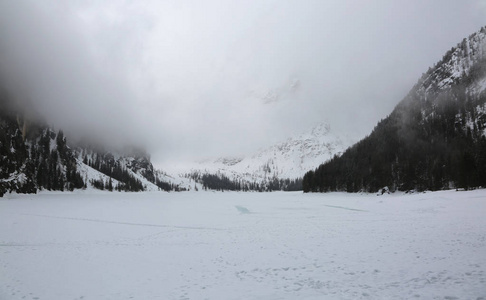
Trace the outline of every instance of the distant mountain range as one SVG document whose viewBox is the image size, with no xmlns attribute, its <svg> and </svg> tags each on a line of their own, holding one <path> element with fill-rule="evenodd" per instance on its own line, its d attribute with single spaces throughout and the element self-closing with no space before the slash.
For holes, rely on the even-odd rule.
<svg viewBox="0 0 486 300">
<path fill-rule="evenodd" d="M 32 112 L 26 113 L 11 95 L 4 89 L 0 99 L 0 187 L 0 194 L 11 191 L 23 193 L 31 193 L 41 190 L 60 190 L 89 189 L 93 188 L 112 191 L 154 191 L 158 190 L 175 191 L 206 189 L 253 190 L 302 190 L 301 178 L 307 170 L 341 153 L 351 144 L 347 139 L 343 139 L 331 132 L 329 125 L 324 123 L 316 125 L 308 132 L 296 136 L 247 156 L 234 158 L 221 158 L 194 163 L 193 167 L 179 173 L 169 173 L 154 169 L 149 155 L 140 149 L 130 148 L 119 151 L 110 150 L 103 146 L 95 146 L 87 142 L 70 143 L 62 131 L 56 131 L 32 116 Z"/>
<path fill-rule="evenodd" d="M 204 185 L 203 175 L 214 175 L 232 182 L 238 182 L 257 185 L 258 189 L 267 190 L 289 189 L 286 183 L 279 181 L 296 181 L 291 189 L 301 189 L 301 180 L 306 171 L 330 159 L 335 155 L 340 155 L 351 143 L 349 138 L 343 138 L 333 133 L 329 125 L 325 123 L 319 123 L 307 132 L 293 137 L 269 147 L 260 150 L 250 155 L 238 157 L 226 157 L 203 161 L 197 163 L 185 173 L 196 179 Z M 206 184 L 211 187 L 210 183 Z"/>
<path fill-rule="evenodd" d="M 486 187 L 486 27 L 483 27 L 447 52 L 439 62 L 428 70 L 388 117 L 380 121 L 370 135 L 348 149 L 339 157 L 333 159 L 306 174 L 303 181 L 304 191 L 343 191 L 354 192 L 363 191 L 370 192 L 394 190 L 436 190 L 454 188 L 465 188 Z"/>
<path fill-rule="evenodd" d="M 359 192 L 425 190 L 486 187 L 486 26 L 464 40 L 445 54 L 442 60 L 428 70 L 388 117 L 380 121 L 370 135 L 353 145 L 349 139 L 336 135 L 326 123 L 319 124 L 307 132 L 245 156 L 219 158 L 199 162 L 177 174 L 155 170 L 146 152 L 133 148 L 116 151 L 86 143 L 73 143 L 67 139 L 62 131 L 50 128 L 26 105 L 9 93 L 8 87 L 0 87 L 0 196 L 7 192 L 34 193 L 40 190 L 52 190 L 99 189 L 113 191 L 175 191 L 209 189 L 220 190 L 300 190 L 317 192 L 338 191 Z M 299 80 L 293 80 L 283 88 L 267 92 L 253 92 L 254 96 L 267 103 L 276 101 L 299 88 Z"/>
</svg>

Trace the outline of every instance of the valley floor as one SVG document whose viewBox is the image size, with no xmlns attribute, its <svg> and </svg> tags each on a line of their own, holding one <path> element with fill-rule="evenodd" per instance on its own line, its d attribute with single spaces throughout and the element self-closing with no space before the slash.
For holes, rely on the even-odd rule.
<svg viewBox="0 0 486 300">
<path fill-rule="evenodd" d="M 405 299 L 486 299 L 486 189 L 467 192 L 448 191 L 409 195 L 374 195 L 278 193 L 227 193 L 199 192 L 175 193 L 104 193 L 98 192 L 60 193 L 43 193 L 36 195 L 8 195 L 0 200 L 0 299 L 47 299 L 51 300 L 98 299 Z"/>
</svg>

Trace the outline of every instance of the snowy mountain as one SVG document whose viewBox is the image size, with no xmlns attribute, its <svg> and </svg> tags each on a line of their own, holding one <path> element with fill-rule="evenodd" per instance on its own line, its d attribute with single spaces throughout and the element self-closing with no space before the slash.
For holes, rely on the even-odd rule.
<svg viewBox="0 0 486 300">
<path fill-rule="evenodd" d="M 88 144 L 73 143 L 67 139 L 62 131 L 52 129 L 33 112 L 25 99 L 12 96 L 5 87 L 0 86 L 0 196 L 7 192 L 34 193 L 39 190 L 65 190 L 97 188 L 114 191 L 198 190 L 202 188 L 238 190 L 266 190 L 345 191 L 353 192 L 364 191 L 375 192 L 385 187 L 389 190 L 435 190 L 451 188 L 472 188 L 486 185 L 486 26 L 464 40 L 445 54 L 442 60 L 428 70 L 388 117 L 379 122 L 370 135 L 350 148 L 351 141 L 332 132 L 329 126 L 323 123 L 306 132 L 246 156 L 219 158 L 196 163 L 185 171 L 165 172 L 155 170 L 147 153 L 136 149 L 106 149 Z M 298 92 L 300 84 L 299 79 L 291 79 L 280 87 L 270 90 L 256 87 L 250 94 L 267 104 L 283 100 Z"/>
<path fill-rule="evenodd" d="M 295 180 L 301 178 L 305 172 L 326 161 L 336 155 L 340 155 L 351 143 L 349 139 L 340 137 L 332 132 L 328 124 L 322 123 L 317 125 L 307 132 L 301 134 L 290 138 L 267 148 L 262 149 L 251 155 L 240 157 L 225 157 L 212 160 L 207 160 L 196 163 L 194 167 L 185 173 L 200 175 L 209 174 L 223 176 L 232 181 L 240 181 L 262 185 L 266 185 L 271 182 L 287 179 Z"/>
<path fill-rule="evenodd" d="M 486 47 L 485 43 L 486 37 L 486 27 L 484 27 L 478 32 L 474 33 L 460 43 L 455 47 L 451 48 L 436 65 L 428 70 L 422 77 L 414 88 L 417 94 L 426 96 L 429 94 L 435 94 L 438 92 L 443 91 L 459 83 L 467 84 L 472 93 L 478 95 L 486 88 L 484 76 L 481 76 L 483 66 L 486 53 Z M 462 82 L 468 77 L 475 77 L 474 81 Z M 478 76 L 482 78 L 475 78 Z"/>
<path fill-rule="evenodd" d="M 85 187 L 85 183 L 77 169 L 77 162 L 61 130 L 57 134 L 41 123 L 29 118 L 14 106 L 15 102 L 4 92 L 0 100 L 0 196 L 9 191 L 28 193 L 35 193 L 38 189 L 59 190 L 71 190 Z"/>
<path fill-rule="evenodd" d="M 55 190 L 59 191 L 79 189 L 89 189 L 93 188 L 110 190 L 127 191 L 185 190 L 189 187 L 188 179 L 173 178 L 154 169 L 149 156 L 143 151 L 131 148 L 121 151 L 107 150 L 87 144 L 70 144 L 61 129 L 57 132 L 45 124 L 32 112 L 26 113 L 25 107 L 3 89 L 0 95 L 0 197 L 7 192 L 34 193 L 40 190 Z"/>
<path fill-rule="evenodd" d="M 486 187 L 486 26 L 471 35 L 446 53 L 442 60 L 428 70 L 388 117 L 379 122 L 370 135 L 347 150 L 342 156 L 322 165 L 314 171 L 308 172 L 303 181 L 304 191 L 346 191 L 351 192 L 364 191 L 375 192 L 384 187 L 394 190 L 436 190 L 452 188 L 473 188 L 481 186 Z"/>
<path fill-rule="evenodd" d="M 106 150 L 101 147 L 83 146 L 78 145 L 75 150 L 79 171 L 91 186 L 98 185 L 94 188 L 99 188 L 103 182 L 103 189 L 109 189 L 108 185 L 111 179 L 112 189 L 116 189 L 117 185 L 121 185 L 118 190 L 139 191 L 154 191 L 163 190 L 167 191 L 176 190 L 187 190 L 191 188 L 190 180 L 176 176 L 171 176 L 161 171 L 154 168 L 150 160 L 150 156 L 145 151 L 131 147 L 121 150 Z"/>
</svg>

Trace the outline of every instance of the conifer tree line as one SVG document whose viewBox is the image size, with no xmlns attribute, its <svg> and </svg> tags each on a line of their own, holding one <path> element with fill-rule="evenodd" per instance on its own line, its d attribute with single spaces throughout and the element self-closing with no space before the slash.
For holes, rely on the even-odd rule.
<svg viewBox="0 0 486 300">
<path fill-rule="evenodd" d="M 428 71 L 406 97 L 397 106 L 389 116 L 378 123 L 370 135 L 345 151 L 342 156 L 333 158 L 316 169 L 305 174 L 303 181 L 303 192 L 328 192 L 333 191 L 362 192 L 376 192 L 386 186 L 392 191 L 427 190 L 438 190 L 454 188 L 469 189 L 479 187 L 486 187 L 486 90 L 476 94 L 474 87 L 476 83 L 486 77 L 486 59 L 484 53 L 480 53 L 480 59 L 474 61 L 468 73 L 463 73 L 448 89 L 437 86 L 439 81 L 452 75 L 447 67 L 441 67 L 451 60 L 454 55 L 464 58 L 472 55 L 464 40 L 458 47 L 450 50 L 436 66 Z M 480 31 L 486 33 L 486 27 Z"/>
<path fill-rule="evenodd" d="M 133 174 L 139 172 L 141 176 L 157 186 L 159 190 L 168 191 L 183 191 L 184 189 L 175 184 L 165 182 L 159 178 L 158 173 L 154 170 L 152 165 L 147 157 L 141 156 L 134 158 L 130 163 L 125 161 L 126 165 L 122 164 L 120 160 L 116 160 L 113 154 L 106 152 L 82 149 L 80 152 L 83 159 L 83 163 L 89 166 L 103 174 L 109 177 L 109 179 L 93 179 L 89 181 L 95 189 L 113 191 L 138 192 L 146 190 L 146 186 Z M 117 181 L 114 184 L 113 180 Z"/>
<path fill-rule="evenodd" d="M 277 191 L 302 191 L 302 179 L 284 179 L 272 178 L 272 179 L 262 183 L 254 182 L 249 182 L 245 180 L 237 179 L 231 179 L 223 174 L 211 174 L 207 173 L 201 174 L 196 172 L 188 175 L 188 177 L 202 184 L 204 190 L 231 191 L 256 191 L 260 192 Z"/>
<path fill-rule="evenodd" d="M 153 183 L 161 190 L 168 192 L 173 191 L 179 192 L 184 191 L 186 191 L 186 188 L 180 187 L 179 185 L 167 182 L 162 180 L 157 177 L 156 176 Z"/>
<path fill-rule="evenodd" d="M 98 153 L 88 148 L 81 148 L 71 149 L 67 144 L 66 137 L 61 130 L 56 133 L 43 123 L 37 122 L 24 118 L 25 114 L 11 97 L 5 89 L 0 89 L 0 196 L 3 196 L 6 192 L 35 193 L 39 190 L 62 191 L 68 191 L 85 188 L 89 184 L 98 189 L 113 191 L 142 191 L 147 189 L 134 174 L 137 170 L 151 182 L 157 185 L 162 190 L 181 190 L 178 186 L 164 182 L 158 178 L 148 158 L 144 157 L 134 158 L 131 165 L 122 165 L 109 153 Z M 96 179 L 89 180 L 83 177 L 78 170 L 78 159 L 82 159 L 85 164 L 106 175 L 108 180 Z"/>
<path fill-rule="evenodd" d="M 8 192 L 29 193 L 35 193 L 39 190 L 60 191 L 69 191 L 86 188 L 89 183 L 96 189 L 115 191 L 143 191 L 147 189 L 135 175 L 136 172 L 158 186 L 160 190 L 171 191 L 178 191 L 185 190 L 177 185 L 165 182 L 159 178 L 147 156 L 134 157 L 128 165 L 123 165 L 110 153 L 93 151 L 90 147 L 71 149 L 68 145 L 64 133 L 60 130 L 56 133 L 47 126 L 41 123 L 35 123 L 24 117 L 24 113 L 11 98 L 6 89 L 0 89 L 0 197 Z M 82 160 L 87 165 L 107 176 L 107 180 L 83 178 L 78 169 L 78 159 Z"/>
<path fill-rule="evenodd" d="M 96 153 L 89 156 L 85 154 L 83 159 L 83 163 L 108 176 L 110 179 L 106 182 L 100 179 L 98 180 L 90 180 L 94 187 L 102 190 L 106 189 L 111 191 L 115 190 L 120 191 L 126 191 L 137 192 L 145 190 L 144 186 L 141 181 L 134 176 L 116 160 L 114 159 L 113 155 L 109 153 L 105 154 L 100 154 Z M 112 178 L 119 182 L 113 188 Z"/>
<path fill-rule="evenodd" d="M 44 126 L 36 124 L 30 124 L 14 106 L 6 90 L 2 89 L 0 93 L 0 196 L 7 192 L 34 193 L 38 190 L 57 190 L 62 191 L 83 188 L 86 184 L 77 169 L 77 162 L 72 152 L 66 144 L 66 140 L 62 131 L 56 133 Z"/>
<path fill-rule="evenodd" d="M 34 143 L 30 145 L 30 157 L 36 170 L 36 180 L 38 189 L 57 190 L 67 190 L 71 191 L 75 189 L 85 188 L 85 183 L 81 175 L 77 170 L 77 162 L 72 152 L 67 145 L 63 132 L 59 131 L 57 135 L 49 129 L 45 129 L 39 138 L 38 143 Z M 50 145 L 54 139 L 56 146 L 50 149 Z"/>
</svg>

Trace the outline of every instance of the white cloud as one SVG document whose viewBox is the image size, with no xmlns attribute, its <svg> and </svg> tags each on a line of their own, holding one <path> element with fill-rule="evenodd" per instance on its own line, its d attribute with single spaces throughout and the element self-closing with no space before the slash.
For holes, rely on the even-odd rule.
<svg viewBox="0 0 486 300">
<path fill-rule="evenodd" d="M 347 1 L 134 1 L 32 1 L 3 1 L 0 5 L 0 35 L 6 43 L 2 43 L 3 63 L 16 71 L 28 87 L 33 99 L 52 122 L 59 126 L 90 134 L 95 131 L 111 142 L 136 142 L 146 144 L 156 160 L 229 154 L 248 151 L 300 131 L 318 121 L 328 120 L 334 128 L 349 134 L 364 135 L 397 104 L 422 73 L 461 39 L 483 26 L 484 15 L 478 7 L 484 7 L 484 1 L 392 1 L 376 0 L 364 2 Z M 294 81 L 299 81 L 298 92 L 289 92 Z M 268 94 L 272 101 L 261 100 Z"/>
</svg>

